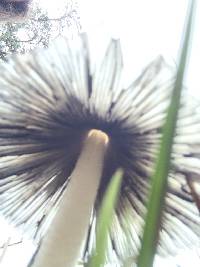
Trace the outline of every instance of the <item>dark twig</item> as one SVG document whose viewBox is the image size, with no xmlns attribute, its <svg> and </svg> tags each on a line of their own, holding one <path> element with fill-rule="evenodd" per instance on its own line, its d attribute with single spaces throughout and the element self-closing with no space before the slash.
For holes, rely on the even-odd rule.
<svg viewBox="0 0 200 267">
<path fill-rule="evenodd" d="M 191 191 L 191 194 L 193 198 L 195 203 L 196 203 L 197 208 L 198 208 L 200 214 L 200 196 L 198 192 L 196 190 L 195 185 L 193 179 L 193 174 L 191 173 L 187 173 L 185 174 L 186 176 L 186 180 L 189 187 Z"/>
</svg>

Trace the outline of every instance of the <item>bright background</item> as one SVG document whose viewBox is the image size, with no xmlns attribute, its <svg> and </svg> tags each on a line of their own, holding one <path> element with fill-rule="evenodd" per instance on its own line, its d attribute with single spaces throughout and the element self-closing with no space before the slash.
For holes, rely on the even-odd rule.
<svg viewBox="0 0 200 267">
<path fill-rule="evenodd" d="M 172 62 L 177 60 L 178 51 L 180 46 L 181 37 L 186 11 L 188 0 L 170 0 L 166 1 L 158 0 L 131 0 L 121 0 L 117 1 L 111 0 L 107 1 L 105 0 L 97 1 L 86 0 L 82 1 L 80 0 L 79 3 L 80 9 L 81 23 L 84 30 L 97 32 L 98 31 L 102 31 L 115 36 L 119 36 L 121 40 L 123 49 L 125 64 L 131 76 L 146 65 L 151 60 L 160 54 L 164 55 L 168 60 Z M 199 50 L 200 46 L 200 5 L 198 5 L 196 15 L 195 30 L 193 36 L 193 42 L 189 67 L 186 83 L 190 89 L 190 92 L 194 95 L 200 97 L 200 90 L 199 86 L 200 78 L 199 72 L 200 68 L 200 54 Z"/>
<path fill-rule="evenodd" d="M 183 25 L 188 1 L 184 0 L 170 0 L 166 1 L 158 0 L 117 0 L 100 0 L 79 0 L 77 2 L 79 7 L 80 21 L 82 26 L 82 30 L 96 34 L 106 34 L 116 37 L 120 37 L 124 56 L 124 62 L 127 73 L 127 80 L 130 80 L 137 75 L 146 64 L 158 55 L 161 54 L 170 62 L 174 64 L 177 60 Z M 0 218 L 0 248 L 8 237 L 12 236 L 10 243 L 20 242 L 18 245 L 10 246 L 0 266 L 3 267 L 10 267 L 14 266 L 21 267 L 25 267 L 34 249 L 31 241 L 25 240 L 21 243 L 21 238 L 20 234 L 15 232 Z M 196 98 L 200 98 L 200 55 L 199 51 L 200 47 L 200 18 L 200 6 L 197 7 L 195 29 L 193 36 L 193 42 L 187 75 L 185 83 L 188 87 L 191 94 Z M 183 251 L 179 256 L 165 260 L 157 259 L 157 266 L 163 267 L 167 266 L 176 267 L 180 266 L 183 267 L 200 266 L 200 254 L 196 251 Z M 45 8 L 47 8 L 52 16 L 55 16 L 56 12 L 60 12 L 67 0 L 58 0 L 54 1 L 48 0 L 40 0 L 40 4 Z"/>
</svg>

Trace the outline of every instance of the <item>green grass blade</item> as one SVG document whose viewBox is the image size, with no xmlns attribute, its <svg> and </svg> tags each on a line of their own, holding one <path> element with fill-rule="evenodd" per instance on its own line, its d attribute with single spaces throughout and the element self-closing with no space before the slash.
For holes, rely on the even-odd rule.
<svg viewBox="0 0 200 267">
<path fill-rule="evenodd" d="M 175 133 L 178 111 L 180 104 L 181 93 L 183 80 L 184 76 L 189 45 L 193 19 L 194 13 L 195 1 L 191 1 L 191 3 L 186 23 L 186 27 L 184 33 L 184 37 L 180 57 L 176 79 L 171 99 L 167 116 L 165 124 L 163 130 L 163 134 L 161 142 L 161 145 L 156 165 L 154 174 L 152 178 L 152 184 L 149 201 L 147 208 L 146 224 L 145 225 L 142 245 L 138 261 L 138 267 L 151 267 L 153 264 L 154 257 L 156 250 L 158 235 L 159 230 L 162 216 L 162 211 L 164 206 L 164 202 L 167 184 L 167 179 L 170 166 L 170 157 L 172 149 L 173 139 Z"/>
<path fill-rule="evenodd" d="M 114 211 L 118 197 L 118 195 L 120 188 L 123 174 L 122 170 L 118 170 L 113 176 L 103 199 L 102 204 L 99 215 L 99 218 L 97 224 L 97 225 L 96 248 L 90 259 L 88 265 L 87 263 L 87 267 L 101 267 L 104 265 L 106 252 L 107 251 L 108 235 L 108 231 L 110 226 L 112 222 Z"/>
</svg>

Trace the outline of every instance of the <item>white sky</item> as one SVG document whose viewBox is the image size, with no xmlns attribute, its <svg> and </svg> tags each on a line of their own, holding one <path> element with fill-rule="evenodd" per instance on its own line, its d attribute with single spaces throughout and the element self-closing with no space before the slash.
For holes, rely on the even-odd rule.
<svg viewBox="0 0 200 267">
<path fill-rule="evenodd" d="M 93 34 L 105 33 L 110 36 L 120 37 L 122 45 L 124 57 L 124 62 L 127 67 L 127 76 L 133 79 L 133 74 L 138 73 L 147 63 L 160 54 L 164 55 L 166 59 L 172 62 L 176 61 L 180 43 L 183 26 L 188 0 L 170 0 L 166 1 L 160 0 L 111 0 L 77 0 L 79 7 L 81 24 L 83 31 L 91 32 Z M 190 93 L 200 98 L 200 89 L 198 85 L 200 82 L 199 68 L 200 70 L 200 55 L 199 51 L 200 43 L 200 18 L 200 5 L 198 5 L 196 14 L 195 31 L 193 35 L 193 43 L 192 47 L 188 73 L 186 83 L 190 89 Z M 60 4 L 61 7 L 68 0 L 58 0 L 54 1 L 46 0 L 39 0 L 43 6 L 48 6 L 51 14 L 55 14 L 56 7 Z"/>
<path fill-rule="evenodd" d="M 85 0 L 83 1 L 79 0 L 80 12 L 83 29 L 96 32 L 97 30 L 113 34 L 120 37 L 123 48 L 125 63 L 128 67 L 129 72 L 134 73 L 136 69 L 144 67 L 148 62 L 159 54 L 164 55 L 167 59 L 176 61 L 181 38 L 181 36 L 188 0 L 170 0 L 166 1 L 156 0 L 124 0 L 116 1 L 112 0 L 108 1 L 104 0 L 98 1 Z M 198 5 L 197 10 L 195 33 L 193 36 L 193 44 L 188 73 L 186 83 L 190 88 L 191 93 L 200 97 L 200 90 L 199 86 L 200 82 L 199 72 L 200 66 L 200 55 L 199 51 L 200 43 L 200 15 L 200 5 Z"/>
<path fill-rule="evenodd" d="M 127 77 L 130 78 L 141 70 L 147 63 L 158 55 L 161 54 L 171 61 L 176 60 L 178 51 L 186 8 L 188 1 L 184 0 L 170 0 L 166 1 L 158 0 L 117 0 L 78 0 L 81 23 L 84 31 L 88 31 L 96 34 L 100 32 L 106 34 L 116 37 L 120 37 L 124 55 L 124 62 L 127 69 Z M 193 37 L 193 42 L 191 55 L 186 82 L 192 95 L 196 97 L 200 98 L 200 55 L 199 51 L 200 45 L 200 12 L 200 5 L 197 6 L 196 25 Z M 6 256 L 0 266 L 3 267 L 10 267 L 14 266 L 25 267 L 31 252 L 33 248 L 31 244 L 27 241 L 24 246 L 16 246 L 8 250 Z M 182 267 L 195 266 L 200 265 L 195 251 L 190 253 L 184 253 L 176 259 Z M 56 9 L 60 4 L 61 10 L 65 0 L 41 0 L 42 5 L 48 8 L 51 14 L 55 14 Z M 1 234 L 8 235 L 9 231 L 5 223 L 0 220 Z M 160 263 L 158 259 L 158 265 L 163 267 L 167 266 L 176 267 L 173 260 Z M 14 237 L 19 241 L 21 237 Z"/>
</svg>

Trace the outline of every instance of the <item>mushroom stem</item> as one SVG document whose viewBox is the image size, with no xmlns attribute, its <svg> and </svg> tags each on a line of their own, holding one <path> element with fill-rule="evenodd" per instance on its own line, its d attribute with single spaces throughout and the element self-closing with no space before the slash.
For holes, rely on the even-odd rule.
<svg viewBox="0 0 200 267">
<path fill-rule="evenodd" d="M 80 155 L 73 172 L 72 173 L 70 181 L 61 199 L 58 210 L 42 243 L 38 252 L 35 256 L 32 267 L 74 267 L 80 254 L 81 246 L 86 235 L 90 220 L 93 207 L 96 197 L 103 169 L 104 159 L 108 144 L 108 136 L 104 133 L 98 130 L 90 130 L 87 136 Z"/>
</svg>

